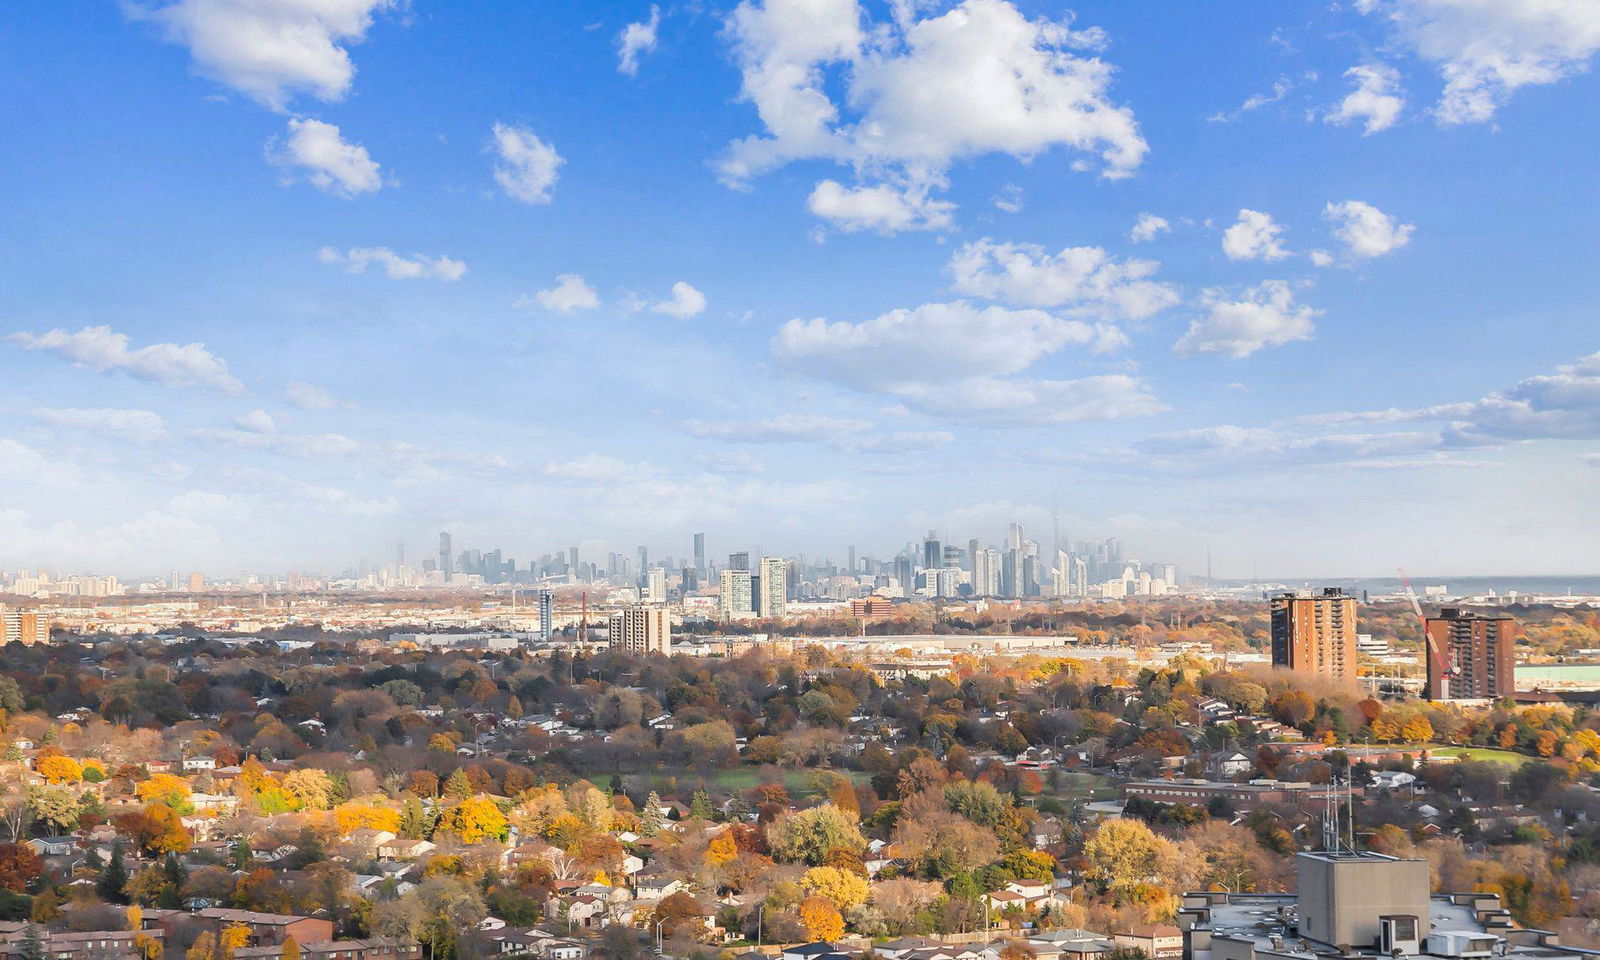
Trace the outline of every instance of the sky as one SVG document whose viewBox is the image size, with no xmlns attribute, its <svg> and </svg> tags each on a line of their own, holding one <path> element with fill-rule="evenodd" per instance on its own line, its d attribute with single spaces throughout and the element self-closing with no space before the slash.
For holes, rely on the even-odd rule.
<svg viewBox="0 0 1600 960">
<path fill-rule="evenodd" d="M 1014 0 L 447 3 L 430 0 L 89 0 L 16 6 L 0 39 L 0 429 L 0 567 L 144 573 L 330 569 L 432 549 L 437 532 L 523 560 L 566 547 L 685 556 L 699 530 L 712 557 L 742 549 L 843 559 L 847 546 L 884 558 L 927 531 L 997 543 L 1012 519 L 1041 541 L 1121 536 L 1129 555 L 1229 577 L 1600 572 L 1600 265 L 1593 228 L 1600 211 L 1600 6 L 1589 0 L 1395 0 L 1061 4 Z"/>
</svg>

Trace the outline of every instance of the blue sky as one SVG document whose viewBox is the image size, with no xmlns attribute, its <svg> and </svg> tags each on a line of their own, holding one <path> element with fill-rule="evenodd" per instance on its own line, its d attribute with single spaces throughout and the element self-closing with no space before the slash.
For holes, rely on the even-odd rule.
<svg viewBox="0 0 1600 960">
<path fill-rule="evenodd" d="M 886 556 L 930 526 L 993 542 L 1012 518 L 1044 536 L 1054 507 L 1069 538 L 1122 535 L 1132 553 L 1198 570 L 1209 547 L 1220 575 L 1568 572 L 1600 570 L 1600 327 L 1595 318 L 1600 9 L 1588 0 L 1361 0 L 1337 3 L 762 2 L 441 4 L 424 0 L 150 0 L 144 3 L 33 4 L 14 12 L 0 43 L 7 134 L 0 142 L 0 396 L 10 413 L 0 434 L 0 566 L 115 570 L 337 568 L 406 540 L 420 554 L 438 529 L 523 559 L 580 541 L 589 557 L 642 544 L 681 556 L 701 529 L 714 556 L 735 549 Z"/>
</svg>

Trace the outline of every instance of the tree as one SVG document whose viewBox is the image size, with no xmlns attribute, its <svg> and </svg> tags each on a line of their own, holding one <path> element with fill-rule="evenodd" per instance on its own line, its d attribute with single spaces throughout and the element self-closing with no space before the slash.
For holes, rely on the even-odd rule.
<svg viewBox="0 0 1600 960">
<path fill-rule="evenodd" d="M 713 837 L 708 845 L 705 856 L 705 860 L 708 865 L 715 867 L 734 860 L 738 854 L 738 848 L 732 830 L 725 830 Z"/>
<path fill-rule="evenodd" d="M 845 928 L 843 918 L 838 908 L 828 899 L 818 896 L 809 896 L 799 906 L 799 916 L 809 938 L 813 940 L 832 941 L 842 936 Z"/>
<path fill-rule="evenodd" d="M 691 894 L 681 891 L 672 894 L 659 901 L 654 911 L 650 922 L 652 929 L 660 923 L 663 936 L 668 937 L 674 936 L 679 929 L 688 924 L 699 923 L 702 913 L 698 900 Z"/>
<path fill-rule="evenodd" d="M 832 804 L 824 804 L 797 812 L 781 814 L 767 826 L 767 840 L 769 848 L 777 859 L 820 865 L 830 850 L 838 846 L 860 853 L 867 844 L 858 828 L 855 819 Z"/>
<path fill-rule="evenodd" d="M 1401 728 L 1401 734 L 1405 740 L 1411 743 L 1424 743 L 1430 741 L 1434 735 L 1433 727 L 1427 718 L 1420 713 L 1405 721 Z"/>
<path fill-rule="evenodd" d="M 60 898 L 53 889 L 45 889 L 33 897 L 30 918 L 34 923 L 49 924 L 59 920 L 62 914 Z"/>
<path fill-rule="evenodd" d="M 185 960 L 219 960 L 215 935 L 209 931 L 200 934 L 185 954 Z"/>
<path fill-rule="evenodd" d="M 27 802 L 33 818 L 43 822 L 55 830 L 62 831 L 70 829 L 76 825 L 81 814 L 81 803 L 72 790 L 64 786 L 47 786 L 40 788 L 33 788 L 28 791 Z"/>
<path fill-rule="evenodd" d="M 690 815 L 693 819 L 708 820 L 714 819 L 714 811 L 708 794 L 703 790 L 696 790 L 692 796 L 690 806 Z"/>
<path fill-rule="evenodd" d="M 870 886 L 865 878 L 856 873 L 829 866 L 812 867 L 801 877 L 799 884 L 805 890 L 826 898 L 842 911 L 848 911 L 866 902 L 870 893 Z"/>
<path fill-rule="evenodd" d="M 302 951 L 297 941 L 292 936 L 286 938 L 282 945 L 281 960 L 301 960 L 302 956 Z"/>
<path fill-rule="evenodd" d="M 1156 835 L 1142 821 L 1114 818 L 1103 822 L 1085 844 L 1083 854 L 1088 863 L 1086 875 L 1120 900 L 1129 899 L 1141 886 L 1161 883 L 1162 878 L 1170 869 L 1173 853 L 1170 842 Z"/>
<path fill-rule="evenodd" d="M 250 927 L 241 923 L 235 923 L 224 928 L 218 938 L 217 944 L 218 960 L 230 960 L 235 951 L 248 945 L 250 938 Z"/>
<path fill-rule="evenodd" d="M 334 783 L 327 773 L 318 768 L 304 768 L 292 771 L 283 778 L 283 789 L 302 809 L 319 810 L 327 809 L 331 804 L 335 791 Z"/>
<path fill-rule="evenodd" d="M 44 960 L 45 951 L 42 939 L 37 928 L 30 922 L 24 925 L 21 938 L 16 951 L 13 955 L 16 960 Z"/>
<path fill-rule="evenodd" d="M 464 800 L 453 808 L 445 812 L 441 818 L 441 827 L 457 834 L 465 843 L 479 843 L 487 839 L 504 840 L 508 834 L 508 823 L 505 816 L 490 797 L 480 794 Z"/>
<path fill-rule="evenodd" d="M 28 844 L 0 844 L 0 888 L 19 894 L 24 893 L 28 884 L 43 874 L 44 864 L 42 857 Z"/>
<path fill-rule="evenodd" d="M 102 899 L 111 903 L 127 903 L 124 891 L 128 878 L 124 857 L 122 842 L 118 840 L 113 842 L 110 857 L 96 881 L 97 892 Z"/>
<path fill-rule="evenodd" d="M 51 755 L 38 758 L 35 766 L 36 772 L 52 785 L 75 784 L 83 779 L 83 770 L 81 765 L 71 758 L 63 755 Z"/>
</svg>

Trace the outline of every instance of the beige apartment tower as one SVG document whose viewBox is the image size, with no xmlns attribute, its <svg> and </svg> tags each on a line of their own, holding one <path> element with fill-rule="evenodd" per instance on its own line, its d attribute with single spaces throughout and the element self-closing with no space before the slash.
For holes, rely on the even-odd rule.
<svg viewBox="0 0 1600 960">
<path fill-rule="evenodd" d="M 611 649 L 635 654 L 650 653 L 670 654 L 671 640 L 671 623 L 669 611 L 663 606 L 639 604 L 622 611 L 611 614 L 609 621 L 609 645 Z"/>
</svg>

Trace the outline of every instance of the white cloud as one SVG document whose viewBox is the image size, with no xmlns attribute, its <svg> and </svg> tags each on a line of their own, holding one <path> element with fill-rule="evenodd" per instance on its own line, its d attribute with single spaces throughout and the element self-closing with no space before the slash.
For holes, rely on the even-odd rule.
<svg viewBox="0 0 1600 960">
<path fill-rule="evenodd" d="M 991 203 L 999 210 L 1009 213 L 1018 213 L 1024 208 L 1024 191 L 1018 185 L 1008 183 L 991 199 Z"/>
<path fill-rule="evenodd" d="M 263 410 L 257 409 L 234 419 L 234 424 L 238 429 L 248 432 L 262 434 L 273 434 L 277 432 L 277 425 L 271 416 Z"/>
<path fill-rule="evenodd" d="M 325 101 L 342 100 L 349 91 L 355 71 L 346 47 L 362 40 L 373 22 L 373 14 L 398 7 L 397 0 L 176 0 L 157 3 L 151 7 L 132 2 L 123 5 L 131 17 L 158 22 L 169 39 L 188 46 L 198 72 L 243 93 L 271 109 L 282 110 L 296 92 L 305 92 Z"/>
<path fill-rule="evenodd" d="M 755 106 L 765 133 L 733 142 L 720 167 L 724 180 L 735 186 L 796 159 L 826 159 L 852 166 L 863 187 L 888 182 L 903 192 L 909 184 L 942 189 L 944 174 L 955 160 L 998 152 L 1026 160 L 1058 147 L 1099 157 L 1104 177 L 1124 177 L 1138 168 L 1147 149 L 1132 112 L 1107 98 L 1114 68 L 1097 57 L 1079 53 L 1104 44 L 1099 30 L 1074 31 L 1067 20 L 1029 19 L 1007 0 L 966 0 L 935 16 L 917 17 L 924 4 L 894 3 L 892 22 L 873 22 L 855 0 L 744 0 L 730 16 L 726 26 L 742 76 L 741 98 Z"/>
<path fill-rule="evenodd" d="M 1583 454 L 1579 456 L 1580 461 L 1592 467 L 1600 469 L 1600 453 L 1592 453 L 1590 454 Z"/>
<path fill-rule="evenodd" d="M 984 238 L 965 244 L 952 255 L 949 265 L 956 291 L 1021 306 L 1069 309 L 1072 313 L 1109 320 L 1142 320 L 1178 303 L 1180 298 L 1172 286 L 1150 279 L 1161 266 L 1152 260 L 1131 259 L 1119 261 L 1098 247 L 1066 248 L 1052 255 L 1038 244 L 998 242 Z M 1118 331 L 1108 347 L 1126 341 Z"/>
<path fill-rule="evenodd" d="M 1238 121 L 1244 114 L 1281 101 L 1294 89 L 1294 83 L 1287 78 L 1280 78 L 1273 85 L 1272 92 L 1254 94 L 1248 97 L 1236 110 L 1219 112 L 1207 118 L 1211 122 L 1230 123 Z"/>
<path fill-rule="evenodd" d="M 1142 243 L 1151 241 L 1161 234 L 1171 232 L 1170 223 L 1165 218 L 1149 213 L 1142 212 L 1128 236 L 1133 243 Z"/>
<path fill-rule="evenodd" d="M 1326 267 L 1330 266 L 1335 262 L 1335 258 L 1331 252 L 1323 249 L 1313 249 L 1307 254 L 1313 265 L 1319 267 Z"/>
<path fill-rule="evenodd" d="M 793 319 L 782 326 L 772 342 L 778 360 L 796 371 L 863 391 L 896 397 L 910 408 L 940 416 L 1008 423 L 1046 423 L 1140 415 L 1161 409 L 1137 379 L 1124 376 L 1094 377 L 1067 381 L 1010 379 L 1042 359 L 1070 346 L 1092 348 L 1105 342 L 1106 326 L 1060 318 L 1041 310 L 1013 310 L 998 306 L 978 307 L 958 301 L 896 310 L 862 323 Z"/>
<path fill-rule="evenodd" d="M 39 335 L 23 332 L 10 335 L 7 339 L 29 350 L 45 350 L 73 363 L 101 372 L 121 372 L 137 379 L 173 386 L 201 386 L 232 394 L 244 393 L 243 384 L 228 373 L 226 362 L 212 354 L 202 343 L 185 344 L 159 343 L 135 349 L 130 348 L 127 336 L 102 325 L 86 327 L 74 333 L 55 329 Z"/>
<path fill-rule="evenodd" d="M 1489 121 L 1514 92 L 1526 86 L 1554 83 L 1583 72 L 1600 46 L 1600 5 L 1591 0 L 1358 0 L 1358 8 L 1367 13 L 1377 13 L 1389 20 L 1398 39 L 1424 60 L 1437 65 L 1445 85 L 1435 112 L 1440 122 L 1449 125 Z"/>
<path fill-rule="evenodd" d="M 748 443 L 762 443 L 808 441 L 833 441 L 844 435 L 864 431 L 872 425 L 869 421 L 809 414 L 785 413 L 767 419 L 746 421 L 710 421 L 694 419 L 682 421 L 680 426 L 692 436 L 729 442 Z"/>
<path fill-rule="evenodd" d="M 324 192 L 349 198 L 358 194 L 378 191 L 384 184 L 380 165 L 372 159 L 364 147 L 344 140 L 338 126 L 309 118 L 291 118 L 288 122 L 288 138 L 280 147 L 274 142 L 269 145 L 269 159 L 278 166 L 301 168 L 306 179 Z"/>
<path fill-rule="evenodd" d="M 15 440 L 0 437 L 0 478 L 35 484 L 52 485 L 75 482 L 79 477 L 77 464 L 54 461 L 34 448 Z M 15 535 L 15 530 L 5 525 L 8 539 Z M 5 514 L 0 511 L 0 520 L 5 520 Z"/>
<path fill-rule="evenodd" d="M 1351 255 L 1358 258 L 1372 258 L 1385 255 L 1408 245 L 1415 229 L 1415 225 L 1402 223 L 1372 205 L 1362 201 L 1348 200 L 1339 203 L 1329 202 L 1324 209 L 1323 218 L 1335 224 L 1334 235 L 1345 244 Z"/>
<path fill-rule="evenodd" d="M 334 248 L 325 246 L 319 250 L 318 259 L 325 264 L 342 265 L 349 273 L 363 273 L 371 263 L 380 265 L 389 279 L 435 279 L 455 282 L 467 273 L 467 267 L 464 262 L 444 256 L 431 257 L 417 253 L 408 258 L 397 254 L 388 247 L 353 248 L 343 254 Z"/>
<path fill-rule="evenodd" d="M 1236 300 L 1217 288 L 1204 291 L 1201 301 L 1207 312 L 1194 320 L 1174 348 L 1177 353 L 1186 356 L 1209 353 L 1222 354 L 1236 359 L 1245 357 L 1265 347 L 1312 339 L 1315 331 L 1314 321 L 1323 311 L 1295 303 L 1293 289 L 1284 281 L 1269 280 L 1247 289 Z"/>
<path fill-rule="evenodd" d="M 1399 86 L 1399 72 L 1383 63 L 1355 66 L 1344 73 L 1355 85 L 1355 89 L 1345 96 L 1336 107 L 1324 117 L 1325 122 L 1342 125 L 1358 120 L 1364 121 L 1364 136 L 1390 128 L 1397 121 L 1404 107 L 1405 101 Z"/>
<path fill-rule="evenodd" d="M 658 5 L 652 4 L 648 21 L 628 23 L 616 38 L 619 54 L 618 70 L 629 76 L 636 76 L 638 71 L 638 60 L 640 55 L 654 50 L 657 43 L 657 31 L 660 20 L 660 11 Z"/>
<path fill-rule="evenodd" d="M 519 308 L 530 308 L 536 305 L 542 309 L 565 313 L 596 308 L 601 304 L 598 295 L 579 274 L 562 274 L 557 276 L 555 286 L 536 291 L 531 299 L 525 297 L 519 298 L 514 305 Z"/>
<path fill-rule="evenodd" d="M 1270 214 L 1245 208 L 1240 210 L 1237 221 L 1224 232 L 1222 247 L 1229 259 L 1236 261 L 1262 259 L 1268 261 L 1283 260 L 1291 255 L 1282 244 L 1282 226 L 1276 223 Z"/>
<path fill-rule="evenodd" d="M 169 436 L 162 417 L 152 411 L 139 409 L 77 408 L 36 408 L 32 412 L 37 419 L 56 427 L 102 432 L 140 443 L 152 443 L 166 440 Z"/>
<path fill-rule="evenodd" d="M 700 313 L 706 308 L 707 302 L 705 295 L 685 281 L 677 281 L 672 285 L 669 297 L 650 306 L 652 312 L 666 315 L 681 320 L 687 319 Z"/>
<path fill-rule="evenodd" d="M 285 387 L 285 395 L 289 403 L 301 409 L 314 410 L 333 409 L 339 405 L 331 393 L 324 388 L 304 381 L 289 381 Z"/>
<path fill-rule="evenodd" d="M 492 129 L 492 149 L 498 159 L 494 169 L 494 178 L 508 196 L 527 204 L 549 204 L 553 197 L 553 190 L 559 175 L 559 169 L 565 162 L 553 146 L 540 139 L 530 129 L 496 122 Z"/>
<path fill-rule="evenodd" d="M 1523 441 L 1549 439 L 1574 440 L 1600 439 L 1600 352 L 1581 358 L 1576 363 L 1557 366 L 1553 373 L 1529 377 L 1504 390 L 1495 391 L 1478 400 L 1448 403 L 1413 409 L 1392 408 L 1355 412 L 1343 412 L 1303 417 L 1302 422 L 1326 425 L 1353 423 L 1393 423 L 1435 421 L 1445 423 L 1442 442 L 1448 446 L 1491 446 Z"/>
<path fill-rule="evenodd" d="M 928 195 L 930 184 L 914 184 L 901 188 L 884 184 L 869 186 L 847 187 L 831 179 L 818 182 L 807 201 L 810 212 L 846 232 L 872 230 L 886 235 L 909 230 L 944 230 L 952 225 L 953 203 L 931 199 Z"/>
</svg>

